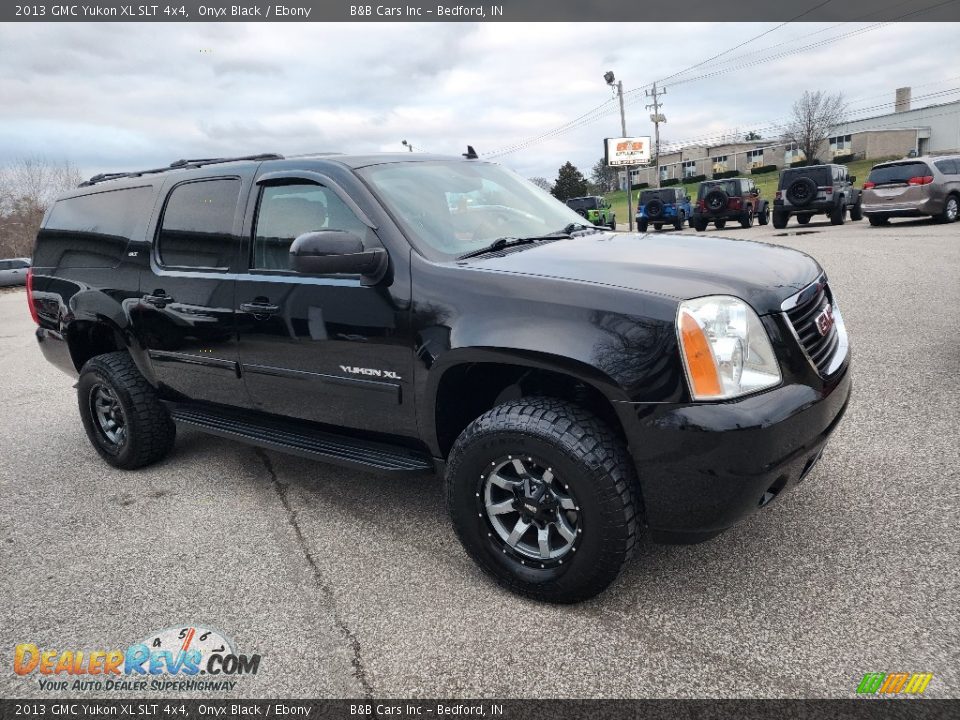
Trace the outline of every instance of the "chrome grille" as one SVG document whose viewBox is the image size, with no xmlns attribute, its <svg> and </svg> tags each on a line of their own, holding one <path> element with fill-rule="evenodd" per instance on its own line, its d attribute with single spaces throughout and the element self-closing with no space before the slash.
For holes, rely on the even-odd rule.
<svg viewBox="0 0 960 720">
<path fill-rule="evenodd" d="M 800 343 L 811 362 L 822 376 L 828 375 L 837 369 L 838 363 L 832 362 L 841 352 L 846 353 L 846 340 L 842 320 L 836 307 L 826 277 L 822 278 L 783 304 L 785 312 L 795 332 Z M 822 332 L 818 320 L 828 308 L 833 321 L 825 335 Z"/>
</svg>

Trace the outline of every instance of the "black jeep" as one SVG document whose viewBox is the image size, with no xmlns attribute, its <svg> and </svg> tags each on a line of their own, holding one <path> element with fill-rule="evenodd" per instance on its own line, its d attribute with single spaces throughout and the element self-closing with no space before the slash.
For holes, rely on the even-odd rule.
<svg viewBox="0 0 960 720">
<path fill-rule="evenodd" d="M 760 225 L 766 225 L 769 219 L 768 202 L 761 197 L 759 189 L 751 178 L 733 178 L 703 181 L 699 184 L 697 198 L 690 224 L 699 232 L 704 232 L 711 222 L 719 229 L 724 228 L 728 220 L 738 221 L 743 228 L 750 228 L 756 219 Z"/>
<path fill-rule="evenodd" d="M 863 219 L 862 192 L 853 186 L 857 177 L 849 175 L 847 166 L 836 164 L 825 164 L 785 169 L 781 174 L 774 202 L 773 225 L 778 229 L 785 228 L 791 216 L 795 216 L 799 224 L 807 224 L 814 215 L 821 214 L 828 215 L 832 225 L 844 224 L 848 210 L 851 221 Z"/>
<path fill-rule="evenodd" d="M 444 474 L 446 501 L 458 536 L 477 563 L 508 588 L 546 601 L 571 602 L 591 597 L 612 582 L 632 553 L 642 526 L 659 542 L 707 540 L 782 495 L 809 474 L 845 409 L 850 389 L 847 335 L 822 268 L 807 255 L 784 247 L 683 235 L 664 240 L 598 229 L 561 203 L 498 165 L 479 160 L 403 153 L 187 160 L 153 170 L 96 176 L 60 198 L 47 213 L 37 240 L 26 291 L 42 354 L 77 381 L 78 412 L 93 448 L 111 465 L 129 470 L 158 461 L 172 451 L 178 424 L 261 447 L 394 476 Z"/>
</svg>

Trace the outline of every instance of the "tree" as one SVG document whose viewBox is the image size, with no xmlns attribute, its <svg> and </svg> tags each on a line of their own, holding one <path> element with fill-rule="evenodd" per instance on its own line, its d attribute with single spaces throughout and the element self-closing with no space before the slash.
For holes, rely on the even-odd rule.
<svg viewBox="0 0 960 720">
<path fill-rule="evenodd" d="M 559 168 L 557 179 L 551 191 L 556 198 L 562 201 L 572 198 L 586 195 L 588 191 L 588 184 L 586 179 L 582 174 L 571 162 L 568 161 Z"/>
<path fill-rule="evenodd" d="M 749 131 L 745 136 L 745 141 L 754 141 L 761 140 L 762 136 L 758 133 L 754 131 Z"/>
<path fill-rule="evenodd" d="M 45 212 L 59 194 L 78 185 L 81 179 L 78 169 L 68 161 L 56 163 L 42 157 L 36 156 L 17 159 L 0 168 L 0 257 L 29 256 L 32 250 L 34 240 Z"/>
<path fill-rule="evenodd" d="M 539 176 L 529 178 L 530 182 L 543 190 L 547 192 L 551 192 L 553 188 L 552 182 L 541 176 Z"/>
<path fill-rule="evenodd" d="M 802 97 L 794 103 L 791 118 L 784 133 L 784 141 L 794 144 L 803 152 L 807 160 L 812 161 L 816 160 L 822 142 L 828 137 L 830 130 L 841 123 L 846 112 L 846 104 L 841 93 L 833 95 L 819 91 L 815 92 L 805 91 Z"/>
<path fill-rule="evenodd" d="M 590 180 L 600 193 L 610 192 L 617 189 L 618 174 L 616 169 L 607 165 L 604 158 L 600 158 L 592 168 Z"/>
</svg>

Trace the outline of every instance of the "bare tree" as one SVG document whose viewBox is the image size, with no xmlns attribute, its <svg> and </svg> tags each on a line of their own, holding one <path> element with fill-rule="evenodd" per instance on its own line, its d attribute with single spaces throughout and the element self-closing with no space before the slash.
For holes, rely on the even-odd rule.
<svg viewBox="0 0 960 720">
<path fill-rule="evenodd" d="M 529 181 L 533 184 L 539 187 L 548 193 L 552 191 L 553 185 L 549 180 L 544 177 L 539 176 L 529 178 Z"/>
<path fill-rule="evenodd" d="M 77 186 L 82 179 L 78 169 L 68 161 L 54 162 L 38 155 L 16 159 L 0 168 L 0 257 L 29 256 L 45 211 L 59 194 L 70 188 Z"/>
<path fill-rule="evenodd" d="M 794 103 L 791 118 L 784 132 L 784 142 L 795 144 L 804 153 L 807 160 L 812 161 L 816 160 L 821 144 L 828 136 L 831 129 L 841 123 L 846 113 L 846 104 L 841 94 L 828 94 L 822 91 L 811 92 L 806 90 L 802 97 Z"/>
</svg>

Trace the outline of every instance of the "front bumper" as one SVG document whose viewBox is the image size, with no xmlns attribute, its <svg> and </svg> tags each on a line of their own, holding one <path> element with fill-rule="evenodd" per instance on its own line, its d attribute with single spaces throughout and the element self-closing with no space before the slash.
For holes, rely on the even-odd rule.
<svg viewBox="0 0 960 720">
<path fill-rule="evenodd" d="M 786 384 L 767 392 L 728 402 L 669 405 L 636 404 L 637 421 L 629 440 L 639 476 L 646 519 L 655 542 L 688 543 L 710 539 L 766 505 L 777 496 L 797 485 L 813 467 L 845 412 L 851 391 L 850 365 L 846 363 L 820 390 L 805 384 Z"/>
</svg>

